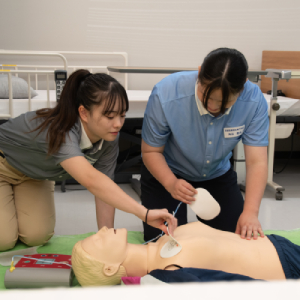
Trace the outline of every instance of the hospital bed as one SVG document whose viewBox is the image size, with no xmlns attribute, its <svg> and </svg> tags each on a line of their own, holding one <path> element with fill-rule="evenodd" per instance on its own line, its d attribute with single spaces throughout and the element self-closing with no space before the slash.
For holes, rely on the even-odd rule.
<svg viewBox="0 0 300 300">
<path fill-rule="evenodd" d="M 273 182 L 273 173 L 275 142 L 275 138 L 287 138 L 292 131 L 298 131 L 300 122 L 300 80 L 300 51 L 263 51 L 262 56 L 262 70 L 267 70 L 271 68 L 276 70 L 291 70 L 291 74 L 278 71 L 268 75 L 261 76 L 261 89 L 267 99 L 269 107 L 270 122 L 268 156 L 268 175 L 267 186 L 275 190 L 275 196 L 276 200 L 282 200 L 285 188 Z M 243 190 L 245 187 L 245 160 L 244 151 L 241 143 L 239 143 L 234 152 L 234 163 L 238 176 L 238 182 Z M 276 97 L 276 90 L 281 90 L 287 97 Z M 265 92 L 272 90 L 272 95 L 266 95 Z M 294 124 L 298 127 L 294 130 Z"/>
<path fill-rule="evenodd" d="M 267 185 L 275 190 L 275 196 L 276 200 L 282 200 L 283 196 L 284 187 L 281 186 L 273 182 L 273 175 L 275 143 L 275 139 L 281 139 L 288 138 L 291 134 L 294 128 L 294 122 L 300 122 L 300 103 L 299 99 L 294 99 L 286 97 L 277 97 L 277 82 L 281 79 L 287 80 L 300 78 L 300 71 L 286 71 L 278 69 L 267 69 L 268 73 L 264 76 L 272 77 L 272 86 L 271 95 L 264 93 L 264 95 L 267 101 L 269 109 L 270 124 L 269 133 L 268 160 L 268 174 Z M 241 140 L 234 150 L 234 154 L 233 158 L 234 162 L 234 168 L 238 176 L 238 182 L 242 190 L 245 191 L 246 175 L 245 156 Z"/>
<path fill-rule="evenodd" d="M 94 64 L 87 64 L 92 57 L 92 62 L 104 60 L 111 61 L 110 57 L 114 57 L 121 58 L 125 66 L 128 64 L 128 56 L 126 52 L 86 52 L 64 51 L 26 51 L 0 50 L 0 76 L 2 76 L 0 83 L 0 119 L 6 119 L 12 117 L 16 117 L 24 112 L 46 107 L 52 107 L 56 105 L 56 96 L 54 74 L 54 70 L 66 70 L 68 74 L 78 69 L 82 68 L 87 69 L 91 72 L 101 72 L 108 73 L 106 65 Z M 22 91 L 22 96 L 25 88 L 25 93 L 24 97 L 14 95 L 12 86 Z M 127 88 L 128 82 L 126 74 L 122 83 Z M 8 90 L 7 98 L 3 97 L 4 89 Z M 3 77 L 5 73 L 9 79 L 7 84 Z M 75 60 L 75 64 L 68 61 Z M 26 88 L 29 91 L 26 93 Z M 32 92 L 31 86 L 34 90 Z M 83 62 L 80 64 L 77 62 Z"/>
</svg>

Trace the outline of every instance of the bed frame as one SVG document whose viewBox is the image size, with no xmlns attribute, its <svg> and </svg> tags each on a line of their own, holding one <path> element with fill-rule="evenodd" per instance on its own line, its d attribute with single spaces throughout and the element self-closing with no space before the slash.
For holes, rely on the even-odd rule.
<svg viewBox="0 0 300 300">
<path fill-rule="evenodd" d="M 287 70 L 291 70 L 291 77 L 287 80 L 279 80 L 282 78 L 267 78 L 270 76 L 262 76 L 261 83 L 261 88 L 262 92 L 266 92 L 270 90 L 272 94 L 270 108 L 270 123 L 269 136 L 268 159 L 268 178 L 267 185 L 276 191 L 275 196 L 276 200 L 282 200 L 282 193 L 285 189 L 281 186 L 273 182 L 273 170 L 274 160 L 275 140 L 276 110 L 278 109 L 277 96 L 277 90 L 281 89 L 286 96 L 291 98 L 300 99 L 300 87 L 299 83 L 300 73 L 300 51 L 263 51 L 262 56 L 262 70 L 276 69 Z"/>
<path fill-rule="evenodd" d="M 46 51 L 24 51 L 4 50 L 0 50 L 0 73 L 8 74 L 9 96 L 9 114 L 0 114 L 0 119 L 15 118 L 13 107 L 14 96 L 13 98 L 12 81 L 11 76 L 22 77 L 28 82 L 28 111 L 32 111 L 32 100 L 31 98 L 30 87 L 33 87 L 37 91 L 42 82 L 41 79 L 41 75 L 46 75 L 46 81 L 42 89 L 47 89 L 47 107 L 50 107 L 50 90 L 55 90 L 54 73 L 55 70 L 66 70 L 69 74 L 78 69 L 83 68 L 87 69 L 91 72 L 99 71 L 109 74 L 109 72 L 106 65 L 102 65 L 94 64 L 90 65 L 68 64 L 67 57 L 75 57 L 82 60 L 93 57 L 94 60 L 103 60 L 103 58 L 113 56 L 113 57 L 118 56 L 124 60 L 124 65 L 128 66 L 128 56 L 126 52 L 94 52 L 56 51 L 52 52 Z M 124 76 L 124 86 L 126 90 L 128 86 L 127 73 Z M 20 57 L 24 59 L 22 61 L 28 62 L 25 64 L 21 63 L 15 64 L 14 60 L 20 61 Z M 38 64 L 35 59 L 34 63 L 28 63 L 32 57 L 38 60 Z M 31 81 L 33 75 L 35 81 Z M 54 59 L 55 63 L 48 63 L 53 61 Z"/>
<path fill-rule="evenodd" d="M 262 62 L 261 69 L 264 70 L 272 68 L 275 69 L 300 70 L 300 51 L 263 51 L 262 56 Z M 300 83 L 298 79 L 290 79 L 288 82 L 283 80 L 278 82 L 278 89 L 282 91 L 286 96 L 291 98 L 300 99 Z M 261 83 L 261 88 L 262 92 L 266 93 L 268 91 L 272 89 L 272 83 L 271 79 L 264 76 L 262 76 Z"/>
</svg>

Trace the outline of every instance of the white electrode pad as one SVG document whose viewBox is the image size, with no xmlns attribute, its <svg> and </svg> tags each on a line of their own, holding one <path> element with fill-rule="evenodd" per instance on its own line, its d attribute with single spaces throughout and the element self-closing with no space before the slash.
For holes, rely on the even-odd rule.
<svg viewBox="0 0 300 300">
<path fill-rule="evenodd" d="M 193 201 L 190 205 L 191 209 L 195 212 L 197 216 L 204 220 L 209 220 L 213 219 L 217 216 L 219 215 L 221 209 L 219 204 L 211 195 L 206 189 L 201 188 L 197 188 L 197 194 L 194 195 L 195 201 Z"/>
<path fill-rule="evenodd" d="M 169 241 L 163 246 L 161 250 L 160 255 L 163 258 L 167 258 L 172 257 L 179 253 L 182 249 L 182 246 L 169 234 Z M 168 231 L 168 226 L 167 229 Z M 167 232 L 169 233 L 169 231 Z"/>
</svg>

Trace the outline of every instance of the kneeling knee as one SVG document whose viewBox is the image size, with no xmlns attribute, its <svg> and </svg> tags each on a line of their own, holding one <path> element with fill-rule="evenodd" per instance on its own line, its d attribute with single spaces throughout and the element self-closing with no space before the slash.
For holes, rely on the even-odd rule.
<svg viewBox="0 0 300 300">
<path fill-rule="evenodd" d="M 52 233 L 47 233 L 41 234 L 43 233 L 37 234 L 32 234 L 24 236 L 19 236 L 20 240 L 28 246 L 37 246 L 42 245 L 48 242 L 51 237 L 53 236 L 54 232 L 50 232 Z"/>
<path fill-rule="evenodd" d="M 0 252 L 9 250 L 13 248 L 14 248 L 15 244 L 16 244 L 17 240 L 16 238 L 6 239 L 1 238 L 0 241 Z"/>
</svg>

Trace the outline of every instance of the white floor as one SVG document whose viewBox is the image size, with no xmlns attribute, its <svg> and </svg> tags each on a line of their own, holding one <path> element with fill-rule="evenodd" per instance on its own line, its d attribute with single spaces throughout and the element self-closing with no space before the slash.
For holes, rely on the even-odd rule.
<svg viewBox="0 0 300 300">
<path fill-rule="evenodd" d="M 283 172 L 279 174 L 274 174 L 274 182 L 281 185 L 285 188 L 282 201 L 275 201 L 275 192 L 267 187 L 262 200 L 260 211 L 259 218 L 264 230 L 287 230 L 300 228 L 300 164 L 299 160 L 293 160 Z M 55 231 L 55 235 L 71 235 L 97 231 L 95 211 L 94 196 L 86 190 L 75 190 L 83 187 L 77 186 L 69 185 L 66 192 L 62 193 L 59 186 L 56 187 L 55 194 L 55 199 L 57 219 Z M 131 231 L 143 231 L 142 223 L 138 218 L 133 215 L 117 210 L 115 220 L 115 228 L 126 228 Z M 120 184 L 120 186 L 125 192 L 138 201 L 140 201 L 139 197 L 129 184 Z M 189 222 L 197 220 L 193 212 L 189 209 L 188 216 Z M 275 162 L 275 169 L 280 170 L 284 161 Z"/>
</svg>

